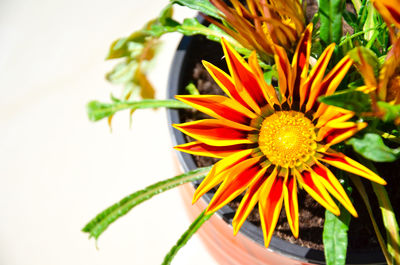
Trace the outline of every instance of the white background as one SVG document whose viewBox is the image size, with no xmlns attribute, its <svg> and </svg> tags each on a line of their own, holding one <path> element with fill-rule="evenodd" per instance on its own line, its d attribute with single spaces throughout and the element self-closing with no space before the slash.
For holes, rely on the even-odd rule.
<svg viewBox="0 0 400 265">
<path fill-rule="evenodd" d="M 94 240 L 88 240 L 88 236 L 80 231 L 85 224 L 100 211 L 134 191 L 160 180 L 173 176 L 175 171 L 172 161 L 172 150 L 164 111 L 140 110 L 133 115 L 133 128 L 129 128 L 128 112 L 117 114 L 113 122 L 113 133 L 109 131 L 106 121 L 91 123 L 86 117 L 85 106 L 88 101 L 95 99 L 108 102 L 110 92 L 118 94 L 122 87 L 108 84 L 103 76 L 116 62 L 104 62 L 110 43 L 115 39 L 129 34 L 159 13 L 168 0 L 100 0 L 46 0 L 0 0 L 0 7 L 0 193 L 0 265 L 111 264 L 160 264 L 164 256 L 189 225 L 178 191 L 174 190 L 158 196 L 134 209 L 131 213 L 117 221 L 99 238 L 97 251 Z M 157 98 L 164 98 L 170 62 L 180 34 L 173 34 L 165 38 L 164 52 L 158 59 L 150 80 L 157 89 Z M 173 264 L 214 264 L 196 236 L 178 254 Z M 177 17 L 193 16 L 192 12 L 182 9 Z"/>
</svg>

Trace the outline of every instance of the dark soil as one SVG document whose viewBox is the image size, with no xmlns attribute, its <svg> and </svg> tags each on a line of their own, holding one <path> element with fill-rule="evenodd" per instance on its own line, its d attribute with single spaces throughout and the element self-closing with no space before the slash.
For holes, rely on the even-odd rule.
<svg viewBox="0 0 400 265">
<path fill-rule="evenodd" d="M 286 217 L 284 207 L 281 213 L 274 235 L 278 237 L 299 245 L 323 251 L 322 234 L 324 222 L 325 209 L 313 199 L 304 191 L 300 190 L 298 195 L 299 197 L 299 216 L 300 234 L 298 239 L 294 238 L 291 233 Z M 188 78 L 188 82 L 193 82 L 196 86 L 201 94 L 216 94 L 223 95 L 224 93 L 212 79 L 200 62 L 201 58 L 209 61 L 226 71 L 226 66 L 219 44 L 208 41 L 203 37 L 198 37 L 199 41 L 195 43 L 193 48 L 198 50 L 192 57 L 192 74 Z M 352 198 L 359 216 L 358 218 L 352 218 L 349 230 L 349 248 L 355 250 L 370 250 L 379 248 L 379 246 L 367 211 L 357 191 L 353 188 Z M 399 183 L 400 175 L 400 163 L 395 163 L 387 164 L 381 163 L 376 165 L 380 174 L 388 182 L 387 189 L 397 216 L 400 216 L 400 187 Z M 376 197 L 368 181 L 363 181 L 368 192 L 372 208 L 379 227 L 383 227 L 380 215 L 379 207 L 376 201 Z M 186 122 L 210 117 L 195 110 L 180 110 L 181 122 Z M 202 167 L 214 164 L 218 159 L 205 157 L 193 156 L 197 166 Z M 254 224 L 260 226 L 260 220 L 257 205 L 247 219 Z M 241 200 L 241 195 L 228 205 L 232 208 L 236 210 Z M 188 142 L 194 140 L 187 137 Z M 210 49 L 213 51 L 210 56 Z M 381 231 L 384 236 L 384 231 Z"/>
</svg>

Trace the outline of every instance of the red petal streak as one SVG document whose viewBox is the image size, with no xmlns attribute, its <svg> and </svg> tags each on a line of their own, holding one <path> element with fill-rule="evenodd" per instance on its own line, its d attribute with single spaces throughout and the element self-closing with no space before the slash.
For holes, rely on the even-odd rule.
<svg viewBox="0 0 400 265">
<path fill-rule="evenodd" d="M 306 29 L 303 33 L 299 42 L 296 49 L 292 62 L 292 66 L 293 72 L 295 79 L 293 88 L 295 92 L 289 90 L 289 95 L 293 95 L 294 92 L 294 98 L 299 96 L 299 88 L 303 83 L 305 79 L 308 72 L 309 64 L 309 60 L 311 48 L 311 37 L 313 28 L 313 24 L 309 24 Z"/>
<path fill-rule="evenodd" d="M 225 174 L 225 178 L 223 182 L 213 197 L 208 206 L 206 210 L 206 214 L 217 211 L 239 195 L 251 185 L 251 183 L 257 180 L 261 171 L 261 174 L 263 171 L 259 164 L 260 157 L 247 159 L 227 170 Z"/>
<path fill-rule="evenodd" d="M 250 186 L 242 200 L 237 210 L 232 222 L 233 227 L 234 231 L 234 235 L 236 235 L 245 221 L 249 214 L 250 214 L 254 207 L 257 203 L 259 199 L 259 194 L 261 190 L 261 186 L 264 182 L 266 178 L 265 179 L 264 175 L 268 167 L 265 167 L 260 171 L 259 178 Z"/>
<path fill-rule="evenodd" d="M 326 188 L 351 214 L 356 217 L 358 216 L 356 211 L 348 196 L 340 183 L 330 170 L 318 162 L 312 168 L 313 172 L 319 177 L 319 179 Z"/>
<path fill-rule="evenodd" d="M 325 186 L 319 181 L 316 175 L 311 172 L 304 170 L 303 172 L 299 173 L 298 174 L 298 179 L 302 186 L 310 195 L 312 197 L 319 203 L 334 214 L 337 215 L 341 214 L 339 209 L 326 190 Z"/>
<path fill-rule="evenodd" d="M 349 56 L 345 56 L 328 74 L 321 83 L 321 84 L 317 86 L 313 86 L 312 90 L 311 90 L 309 99 L 306 106 L 306 112 L 312 109 L 316 102 L 318 107 L 319 103 L 316 101 L 319 96 L 325 96 L 333 94 L 345 76 L 349 69 L 353 65 L 353 60 L 351 60 Z"/>
<path fill-rule="evenodd" d="M 220 158 L 224 158 L 242 150 L 248 149 L 247 146 L 242 144 L 230 146 L 223 146 L 221 147 L 208 145 L 198 141 L 193 141 L 195 142 L 192 142 L 180 145 L 174 147 L 176 150 L 184 152 L 195 155 L 211 157 Z"/>
<path fill-rule="evenodd" d="M 281 47 L 276 45 L 275 48 L 275 53 L 274 57 L 279 77 L 279 87 L 281 94 L 282 98 L 286 98 L 286 92 L 289 86 L 290 90 L 292 90 L 293 83 L 292 82 L 292 70 L 285 50 Z"/>
<path fill-rule="evenodd" d="M 283 198 L 283 184 L 284 180 L 283 177 L 277 177 L 277 170 L 275 169 L 274 171 L 263 184 L 259 199 L 259 209 L 260 215 L 264 238 L 265 247 L 268 247 L 272 237 L 273 231 L 274 231 L 282 208 Z"/>
<path fill-rule="evenodd" d="M 328 145 L 327 147 L 341 142 L 347 139 L 355 134 L 367 126 L 367 123 L 366 123 L 365 123 L 344 122 L 342 124 L 344 128 L 337 128 L 323 127 L 318 133 L 317 140 L 319 141 L 323 141 Z"/>
<path fill-rule="evenodd" d="M 215 118 L 219 118 L 228 120 L 236 122 L 242 124 L 249 124 L 251 119 L 257 118 L 257 115 L 250 111 L 239 103 L 229 98 L 223 96 L 211 95 L 198 95 L 194 96 L 190 95 L 191 96 L 174 96 L 179 100 L 197 109 L 198 110 Z"/>
<path fill-rule="evenodd" d="M 285 208 L 288 222 L 292 232 L 295 238 L 298 238 L 299 230 L 299 218 L 298 209 L 297 186 L 296 177 L 289 175 L 286 178 L 285 183 L 283 188 L 284 196 Z"/>
<path fill-rule="evenodd" d="M 245 151 L 240 151 L 236 153 L 217 162 L 212 168 L 209 173 L 204 179 L 196 190 L 193 197 L 193 204 L 202 196 L 212 188 L 220 183 L 224 180 L 226 172 L 235 165 L 242 162 L 249 158 L 250 154 L 251 154 L 252 150 L 243 150 Z"/>
<path fill-rule="evenodd" d="M 242 98 L 256 113 L 260 113 L 260 106 L 263 106 L 267 103 L 262 91 L 262 88 L 259 83 L 255 75 L 249 66 L 241 56 L 222 38 L 222 45 L 227 62 L 228 67 L 231 74 L 235 83 L 235 85 L 241 95 L 250 95 L 250 98 Z M 241 90 L 243 90 L 248 93 L 241 93 Z"/>
<path fill-rule="evenodd" d="M 377 183 L 384 185 L 386 185 L 386 181 L 370 170 L 364 166 L 348 157 L 341 153 L 329 153 L 325 152 L 323 157 L 318 160 L 320 160 L 326 163 L 348 172 L 361 176 Z"/>
</svg>

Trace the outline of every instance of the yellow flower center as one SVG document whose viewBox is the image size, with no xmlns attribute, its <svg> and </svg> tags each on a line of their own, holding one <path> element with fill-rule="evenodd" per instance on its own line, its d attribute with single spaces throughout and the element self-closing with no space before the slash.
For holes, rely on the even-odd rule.
<svg viewBox="0 0 400 265">
<path fill-rule="evenodd" d="M 293 168 L 310 159 L 310 156 L 314 154 L 317 146 L 315 139 L 316 137 L 314 126 L 311 121 L 300 112 L 292 111 L 279 111 L 265 118 L 262 124 L 259 135 L 259 147 L 271 163 L 287 168 Z"/>
</svg>

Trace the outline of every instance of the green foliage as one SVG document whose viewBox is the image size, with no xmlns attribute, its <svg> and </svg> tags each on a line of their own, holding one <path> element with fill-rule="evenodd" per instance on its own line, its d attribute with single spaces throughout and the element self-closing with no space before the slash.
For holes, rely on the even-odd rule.
<svg viewBox="0 0 400 265">
<path fill-rule="evenodd" d="M 378 76 L 379 71 L 380 67 L 380 62 L 378 58 L 375 53 L 371 50 L 367 48 L 360 46 L 362 47 L 357 47 L 348 52 L 348 55 L 353 59 L 355 63 L 361 63 L 360 55 L 361 53 L 362 57 L 372 68 L 374 70 L 375 76 Z"/>
<path fill-rule="evenodd" d="M 198 90 L 194 84 L 193 83 L 189 83 L 191 84 L 188 84 L 185 88 L 187 92 L 191 95 L 198 95 L 200 94 Z"/>
<path fill-rule="evenodd" d="M 400 157 L 400 148 L 392 149 L 385 145 L 382 139 L 379 135 L 371 133 L 366 133 L 362 139 L 353 138 L 348 141 L 347 140 L 347 144 L 352 145 L 355 151 L 360 154 L 364 157 L 370 160 L 377 162 L 392 162 Z"/>
<path fill-rule="evenodd" d="M 395 121 L 395 120 L 400 118 L 400 104 L 398 105 L 393 105 L 386 102 L 381 101 L 377 102 L 377 103 L 380 109 L 381 108 L 384 112 L 383 121 L 388 122 L 390 122 Z"/>
<path fill-rule="evenodd" d="M 114 115 L 116 112 L 127 109 L 136 110 L 136 109 L 155 108 L 161 107 L 174 108 L 192 108 L 185 103 L 175 100 L 166 100 L 146 99 L 138 101 L 120 101 L 115 98 L 113 103 L 104 103 L 97 101 L 92 101 L 87 104 L 87 111 L 89 120 L 93 121 L 97 121 L 110 116 Z"/>
<path fill-rule="evenodd" d="M 111 206 L 99 214 L 86 225 L 81 231 L 90 233 L 90 237 L 94 237 L 96 239 L 106 230 L 108 226 L 122 216 L 126 214 L 134 207 L 158 194 L 171 189 L 185 183 L 190 182 L 204 178 L 211 168 L 212 167 L 204 167 L 180 175 L 154 184 L 136 192 L 124 198 L 117 203 Z"/>
<path fill-rule="evenodd" d="M 329 96 L 319 97 L 318 100 L 326 104 L 335 106 L 343 108 L 358 113 L 367 112 L 371 110 L 371 103 L 370 96 L 360 91 L 358 91 L 351 89 L 343 90 Z"/>
<path fill-rule="evenodd" d="M 209 219 L 213 214 L 213 213 L 206 215 L 204 210 L 189 227 L 176 243 L 176 244 L 165 257 L 163 262 L 162 265 L 170 265 L 174 257 L 180 249 L 184 246 L 197 230 L 201 227 L 203 223 Z"/>
<path fill-rule="evenodd" d="M 211 4 L 209 0 L 171 0 L 171 3 L 176 3 L 190 8 L 215 18 L 220 19 L 219 12 L 217 8 L 213 5 Z"/>
<path fill-rule="evenodd" d="M 320 37 L 325 46 L 329 45 L 331 43 L 339 43 L 340 39 L 342 36 L 342 22 L 343 12 L 345 8 L 345 0 L 320 0 L 319 3 L 320 29 Z"/>
</svg>

